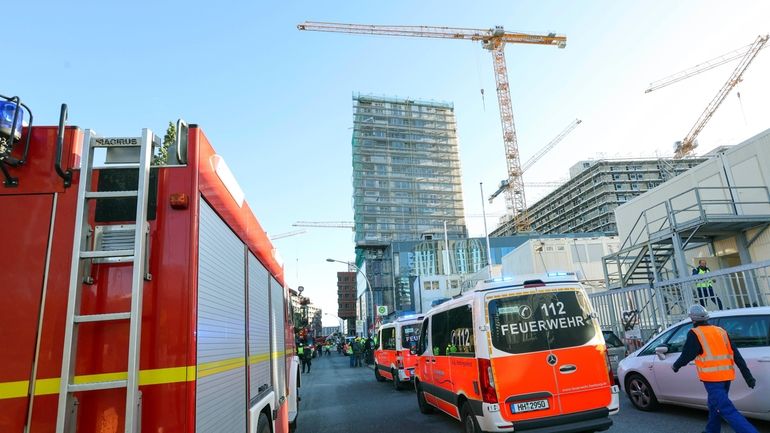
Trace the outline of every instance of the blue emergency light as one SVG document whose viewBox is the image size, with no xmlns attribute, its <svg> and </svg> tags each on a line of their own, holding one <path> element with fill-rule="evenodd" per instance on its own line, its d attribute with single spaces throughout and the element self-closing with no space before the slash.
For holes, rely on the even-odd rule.
<svg viewBox="0 0 770 433">
<path fill-rule="evenodd" d="M 13 102 L 0 100 L 0 137 L 15 141 L 21 139 L 23 119 L 23 112 L 16 103 Z M 16 121 L 14 126 L 14 117 L 16 117 Z"/>
</svg>

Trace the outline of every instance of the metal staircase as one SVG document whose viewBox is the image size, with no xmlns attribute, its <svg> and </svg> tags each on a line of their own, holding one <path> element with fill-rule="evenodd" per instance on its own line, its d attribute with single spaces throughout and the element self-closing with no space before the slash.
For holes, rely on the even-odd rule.
<svg viewBox="0 0 770 433">
<path fill-rule="evenodd" d="M 56 433 L 75 432 L 77 424 L 77 399 L 75 394 L 99 390 L 124 388 L 126 397 L 125 418 L 125 433 L 136 433 L 140 431 L 141 396 L 138 386 L 143 288 L 146 275 L 147 220 L 150 168 L 154 145 L 159 141 L 149 129 L 143 129 L 141 137 L 100 137 L 90 130 L 85 133 L 82 154 L 82 165 L 78 190 L 75 227 L 63 350 L 60 388 L 56 428 Z M 129 320 L 129 330 L 127 372 L 125 380 L 81 382 L 75 380 L 78 349 L 78 325 L 82 323 L 121 321 Z M 89 269 L 93 262 L 120 262 L 132 264 L 131 295 L 131 309 L 123 312 L 84 315 L 79 311 L 83 283 L 90 280 Z M 91 206 L 95 199 L 126 198 L 136 197 L 136 211 L 133 229 L 133 242 L 124 242 L 120 248 L 106 248 L 93 241 L 91 234 L 95 231 L 89 222 Z M 101 147 L 120 155 L 121 166 L 135 168 L 138 172 L 138 184 L 136 190 L 99 192 L 91 189 L 95 148 Z"/>
<path fill-rule="evenodd" d="M 680 278 L 690 275 L 684 255 L 685 250 L 708 244 L 716 237 L 734 235 L 763 224 L 770 220 L 770 194 L 765 186 L 745 187 L 696 187 L 674 196 L 643 211 L 640 215 L 618 251 L 603 258 L 605 281 L 608 288 L 626 287 L 641 284 L 648 285 L 652 283 L 669 279 L 669 275 Z"/>
</svg>

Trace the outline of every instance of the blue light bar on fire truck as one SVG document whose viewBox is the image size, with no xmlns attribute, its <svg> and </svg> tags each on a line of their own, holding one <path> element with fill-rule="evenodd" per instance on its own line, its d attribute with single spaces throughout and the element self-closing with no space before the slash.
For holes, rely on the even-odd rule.
<svg viewBox="0 0 770 433">
<path fill-rule="evenodd" d="M 19 140 L 21 137 L 23 120 L 23 110 L 19 109 L 17 104 L 9 101 L 0 100 L 0 137 L 10 139 L 12 136 L 14 141 Z M 16 122 L 14 126 L 14 116 L 16 116 Z"/>
</svg>

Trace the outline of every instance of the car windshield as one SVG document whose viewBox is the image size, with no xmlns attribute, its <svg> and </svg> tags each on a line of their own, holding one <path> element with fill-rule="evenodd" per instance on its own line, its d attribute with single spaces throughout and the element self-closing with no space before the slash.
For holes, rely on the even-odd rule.
<svg viewBox="0 0 770 433">
<path fill-rule="evenodd" d="M 561 291 L 539 292 L 491 299 L 488 303 L 491 339 L 494 347 L 507 353 L 524 353 L 577 346 L 587 343 L 597 334 L 597 323 L 591 315 L 591 311 L 588 301 L 581 291 L 573 290 L 559 290 Z"/>
<path fill-rule="evenodd" d="M 403 349 L 410 349 L 416 346 L 419 339 L 420 324 L 412 324 L 410 325 L 404 325 L 401 329 L 401 345 Z"/>
<path fill-rule="evenodd" d="M 613 348 L 618 347 L 622 347 L 623 345 L 622 341 L 612 332 L 610 331 L 603 331 L 603 335 L 605 340 L 606 345 Z"/>
</svg>

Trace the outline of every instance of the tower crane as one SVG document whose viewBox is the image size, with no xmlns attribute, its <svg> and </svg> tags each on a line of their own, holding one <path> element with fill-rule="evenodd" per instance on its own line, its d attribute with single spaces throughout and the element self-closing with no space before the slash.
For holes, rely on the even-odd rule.
<svg viewBox="0 0 770 433">
<path fill-rule="evenodd" d="M 744 57 L 754 43 L 752 43 L 696 65 L 692 67 L 660 79 L 650 83 L 649 87 L 643 93 L 649 93 L 701 73 Z"/>
<path fill-rule="evenodd" d="M 458 39 L 481 42 L 483 48 L 492 51 L 498 101 L 499 106 L 507 166 L 506 205 L 509 214 L 514 218 L 517 231 L 521 232 L 530 231 L 530 223 L 528 215 L 513 114 L 506 63 L 503 49 L 507 43 L 542 45 L 551 45 L 560 48 L 566 47 L 566 36 L 553 33 L 541 34 L 531 34 L 505 31 L 502 26 L 497 26 L 493 29 L 479 29 L 427 26 L 398 26 L 311 22 L 305 22 L 296 26 L 300 30 L 374 35 Z"/>
<path fill-rule="evenodd" d="M 762 51 L 770 35 L 759 35 L 754 42 L 747 46 L 695 66 L 691 68 L 652 83 L 645 93 L 650 92 L 706 71 L 725 63 L 740 58 L 740 62 L 727 80 L 701 114 L 684 139 L 675 143 L 674 158 L 681 158 L 691 155 L 697 145 L 696 139 L 729 93 L 742 79 L 743 75 L 761 49 Z"/>
<path fill-rule="evenodd" d="M 291 225 L 297 227 L 329 228 L 337 228 L 354 229 L 354 222 L 348 221 L 298 221 Z"/>
<path fill-rule="evenodd" d="M 298 229 L 300 230 L 295 230 L 274 235 L 270 236 L 270 240 L 272 241 L 294 236 L 303 234 L 307 232 L 307 230 L 303 229 Z"/>
<path fill-rule="evenodd" d="M 545 146 L 539 150 L 528 160 L 521 166 L 521 170 L 522 174 L 530 168 L 547 153 L 555 147 L 560 142 L 583 121 L 579 119 L 575 119 L 550 142 Z M 492 203 L 494 199 L 508 188 L 509 184 L 509 180 L 507 179 L 500 182 L 499 188 L 489 198 L 489 202 Z M 525 183 L 525 186 L 553 186 L 546 182 L 540 182 L 538 183 Z"/>
</svg>

